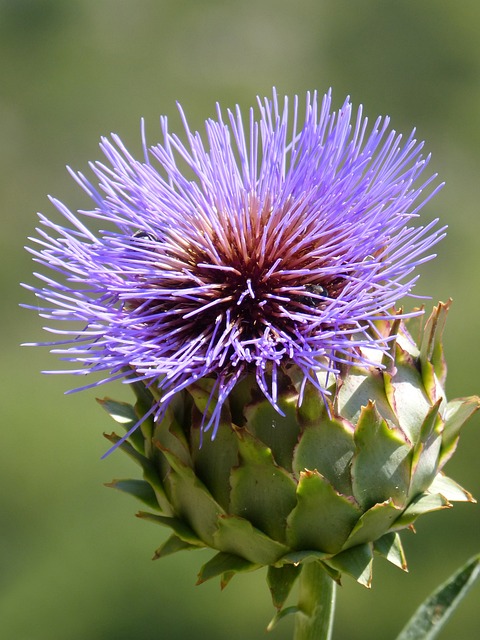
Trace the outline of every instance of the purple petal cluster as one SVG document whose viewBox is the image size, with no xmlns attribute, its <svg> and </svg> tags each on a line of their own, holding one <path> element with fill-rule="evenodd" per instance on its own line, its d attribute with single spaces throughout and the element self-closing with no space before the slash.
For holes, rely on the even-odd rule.
<svg viewBox="0 0 480 640">
<path fill-rule="evenodd" d="M 322 391 L 318 373 L 336 374 L 343 361 L 369 362 L 364 349 L 386 350 L 385 340 L 375 333 L 374 322 L 380 317 L 389 317 L 396 302 L 410 293 L 416 280 L 415 267 L 432 257 L 430 249 L 444 234 L 435 221 L 424 226 L 415 226 L 420 208 L 436 193 L 435 176 L 420 178 L 429 162 L 413 133 L 406 139 L 389 128 L 389 118 L 378 118 L 370 128 L 361 108 L 354 114 L 349 98 L 337 112 L 332 111 L 330 93 L 319 102 L 316 94 L 307 94 L 304 113 L 297 100 L 280 104 L 275 91 L 272 99 L 258 100 L 258 117 L 252 108 L 245 122 L 238 107 L 205 122 L 205 135 L 191 131 L 180 107 L 185 132 L 181 137 L 169 132 L 166 118 L 160 118 L 164 142 L 148 148 L 143 135 L 144 158 L 135 160 L 115 134 L 100 143 L 106 161 L 92 163 L 93 183 L 81 174 L 72 174 L 94 203 L 94 209 L 73 213 L 57 200 L 51 200 L 65 219 L 65 227 L 42 215 L 33 253 L 37 261 L 54 272 L 53 278 L 37 274 L 44 284 L 31 290 L 47 304 L 37 311 L 53 322 L 59 340 L 50 344 L 68 362 L 77 363 L 74 373 L 103 372 L 103 382 L 123 376 L 127 382 L 145 380 L 156 388 L 158 418 L 174 394 L 205 375 L 214 379 L 215 411 L 205 428 L 215 424 L 222 403 L 242 376 L 253 372 L 264 395 L 276 406 L 277 376 L 281 367 L 294 365 Z"/>
</svg>

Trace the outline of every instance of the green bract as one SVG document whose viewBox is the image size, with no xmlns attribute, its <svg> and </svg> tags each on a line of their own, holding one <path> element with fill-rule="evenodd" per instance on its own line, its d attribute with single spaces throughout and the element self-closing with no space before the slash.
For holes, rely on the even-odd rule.
<svg viewBox="0 0 480 640">
<path fill-rule="evenodd" d="M 447 402 L 444 390 L 446 371 L 441 339 L 449 304 L 439 303 L 424 326 L 420 317 L 403 324 L 381 321 L 372 330 L 397 337 L 376 369 L 347 365 L 335 381 L 332 376 L 328 405 L 313 385 L 307 384 L 300 407 L 298 401 L 300 381 L 296 367 L 287 368 L 279 382 L 279 405 L 286 416 L 279 415 L 256 386 L 254 376 L 245 378 L 234 390 L 223 407 L 219 429 L 213 440 L 201 430 L 204 412 L 211 410 L 212 379 L 201 379 L 177 396 L 160 424 L 148 420 L 121 446 L 143 469 L 143 480 L 116 480 L 109 485 L 137 496 L 155 512 L 140 512 L 141 517 L 171 528 L 173 533 L 155 553 L 156 559 L 183 549 L 210 547 L 218 552 L 200 570 L 199 583 L 219 575 L 224 586 L 236 572 L 268 566 L 268 580 L 275 606 L 280 610 L 303 563 L 318 561 L 337 582 L 345 572 L 366 586 L 371 584 L 373 551 L 405 570 L 406 564 L 398 532 L 412 525 L 419 515 L 451 506 L 451 501 L 474 501 L 470 494 L 441 472 L 454 451 L 462 424 L 480 406 L 477 396 Z M 151 392 L 135 382 L 136 407 L 106 399 L 99 401 L 114 419 L 128 429 L 152 406 Z M 120 438 L 113 434 L 107 438 L 116 443 Z"/>
</svg>

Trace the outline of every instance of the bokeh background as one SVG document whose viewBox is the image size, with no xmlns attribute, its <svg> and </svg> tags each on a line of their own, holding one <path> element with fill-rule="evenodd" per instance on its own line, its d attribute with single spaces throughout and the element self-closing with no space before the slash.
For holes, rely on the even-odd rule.
<svg viewBox="0 0 480 640">
<path fill-rule="evenodd" d="M 1 312 L 0 549 L 0 637 L 11 640 L 171 640 L 190 638 L 249 640 L 265 638 L 265 626 L 273 612 L 262 571 L 237 577 L 223 593 L 217 583 L 195 587 L 196 573 L 208 552 L 185 553 L 153 563 L 149 558 L 168 532 L 134 518 L 136 502 L 103 486 L 104 482 L 136 472 L 120 453 L 100 461 L 107 444 L 100 434 L 112 426 L 94 400 L 95 392 L 63 396 L 77 382 L 72 378 L 42 376 L 39 370 L 57 367 L 56 359 L 45 350 L 18 347 L 21 342 L 45 339 L 38 316 L 17 306 L 33 299 L 17 282 L 33 282 L 31 259 L 22 248 L 35 226 L 37 209 L 55 216 L 46 196 L 53 193 L 74 209 L 86 205 L 85 198 L 63 167 L 87 170 L 87 161 L 99 158 L 98 137 L 116 131 L 133 151 L 140 151 L 140 117 L 146 117 L 149 142 L 157 141 L 159 114 L 166 114 L 177 126 L 176 99 L 184 105 L 194 128 L 214 113 L 214 104 L 250 106 L 258 94 L 270 95 L 273 84 L 280 93 L 303 93 L 308 89 L 333 90 L 337 107 L 348 93 L 372 117 L 389 113 L 396 129 L 408 133 L 414 125 L 433 156 L 432 167 L 448 184 L 425 211 L 425 220 L 437 216 L 450 226 L 448 238 L 438 247 L 439 259 L 424 266 L 417 291 L 437 299 L 455 298 L 446 337 L 449 372 L 448 391 L 451 396 L 479 393 L 480 81 L 480 2 L 471 0 L 141 0 L 0 0 L 0 96 Z M 335 640 L 393 638 L 424 596 L 480 548 L 480 508 L 460 503 L 453 510 L 430 515 L 418 521 L 417 534 L 403 535 L 411 572 L 407 575 L 377 559 L 371 592 L 346 579 L 339 593 Z M 467 425 L 457 457 L 449 465 L 450 474 L 480 498 L 479 462 L 480 424 L 478 416 Z M 443 633 L 442 639 L 469 640 L 478 635 L 478 589 L 472 592 Z M 272 640 L 289 639 L 293 627 L 287 620 L 271 634 Z M 128 400 L 129 390 L 118 386 L 101 391 Z"/>
</svg>

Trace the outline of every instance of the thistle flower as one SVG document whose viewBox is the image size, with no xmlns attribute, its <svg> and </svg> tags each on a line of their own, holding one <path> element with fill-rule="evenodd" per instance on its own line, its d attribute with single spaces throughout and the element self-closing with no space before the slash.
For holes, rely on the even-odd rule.
<svg viewBox="0 0 480 640">
<path fill-rule="evenodd" d="M 387 352 L 388 339 L 372 330 L 380 317 L 390 319 L 395 302 L 410 293 L 416 281 L 415 267 L 432 257 L 431 248 L 445 234 L 435 221 L 414 227 L 420 209 L 442 185 L 429 189 L 436 176 L 419 179 L 428 163 L 412 133 L 405 141 L 389 127 L 389 118 L 378 118 L 369 132 L 361 107 L 354 117 L 348 98 L 337 113 L 332 113 L 330 93 L 318 105 L 316 93 L 307 97 L 303 124 L 297 97 L 289 119 L 287 98 L 282 109 L 275 92 L 272 100 L 259 101 L 260 120 L 251 109 L 246 132 L 239 108 L 206 122 L 206 141 L 190 130 L 182 110 L 186 142 L 168 131 L 166 118 L 162 118 L 163 143 L 147 148 L 144 138 L 144 161 L 135 160 L 116 135 L 100 144 L 108 162 L 91 164 L 98 188 L 80 173 L 73 176 L 96 204 L 94 209 L 74 214 L 54 198 L 53 203 L 71 226 L 61 226 L 42 215 L 33 253 L 37 261 L 63 276 L 60 282 L 40 275 L 45 285 L 32 290 L 50 306 L 38 310 L 49 320 L 68 322 L 67 328 L 49 328 L 62 336 L 53 350 L 77 367 L 72 373 L 105 372 L 103 380 L 147 381 L 155 395 L 154 417 L 161 420 L 170 401 L 178 392 L 206 376 L 214 378 L 215 407 L 203 427 L 215 436 L 223 403 L 240 380 L 253 371 L 259 388 L 280 414 L 277 380 L 281 369 L 294 363 L 304 377 L 299 399 L 308 380 L 325 396 L 329 376 L 337 376 L 343 362 L 371 363 L 375 351 Z M 85 223 L 94 217 L 113 229 L 95 235 Z"/>
<path fill-rule="evenodd" d="M 334 114 L 329 93 L 318 106 L 316 94 L 307 97 L 303 124 L 296 98 L 291 119 L 274 92 L 272 101 L 259 101 L 260 120 L 251 109 L 246 131 L 239 108 L 206 123 L 206 141 L 190 130 L 181 109 L 186 141 L 168 132 L 166 119 L 162 117 L 163 143 L 144 150 L 144 161 L 135 160 L 115 135 L 100 144 L 108 162 L 91 164 L 98 188 L 80 174 L 73 175 L 95 203 L 95 209 L 73 213 L 57 200 L 52 200 L 69 225 L 64 227 L 42 216 L 34 259 L 61 275 L 58 281 L 39 274 L 45 286 L 31 289 L 49 305 L 39 311 L 47 319 L 64 322 L 66 328 L 51 328 L 63 338 L 50 344 L 64 359 L 77 365 L 74 373 L 105 372 L 102 382 L 123 377 L 138 397 L 134 406 L 106 398 L 99 402 L 127 433 L 106 436 L 142 466 L 143 480 L 116 480 L 110 485 L 136 496 L 155 511 L 139 515 L 174 530 L 154 556 L 159 558 L 182 549 L 209 547 L 218 553 L 201 568 L 199 582 L 218 575 L 225 586 L 235 573 L 268 565 L 268 580 L 275 606 L 281 610 L 300 570 L 311 592 L 316 570 L 338 582 L 344 572 L 369 586 L 374 550 L 403 569 L 406 563 L 398 533 L 423 513 L 450 506 L 450 501 L 474 499 L 441 471 L 455 449 L 462 424 L 480 405 L 477 397 L 446 401 L 442 335 L 449 304 L 439 304 L 424 325 L 421 308 L 405 314 L 394 307 L 400 299 L 413 293 L 416 267 L 433 257 L 431 249 L 445 234 L 436 222 L 415 226 L 420 209 L 439 189 L 434 176 L 421 177 L 429 161 L 412 134 L 405 140 L 389 128 L 388 118 L 378 119 L 370 130 L 360 108 L 354 118 L 349 100 Z M 330 637 L 327 632 L 299 631 L 297 639 Z M 107 228 L 94 234 L 85 223 L 97 219 Z"/>
</svg>

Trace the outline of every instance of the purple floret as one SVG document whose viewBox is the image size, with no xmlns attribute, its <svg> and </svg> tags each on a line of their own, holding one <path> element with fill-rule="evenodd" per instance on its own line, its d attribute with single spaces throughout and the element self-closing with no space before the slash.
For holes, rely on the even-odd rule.
<svg viewBox="0 0 480 640">
<path fill-rule="evenodd" d="M 50 330 L 60 335 L 60 340 L 49 344 L 64 360 L 77 364 L 72 373 L 107 372 L 102 382 L 124 377 L 127 382 L 142 380 L 156 387 L 159 400 L 152 411 L 160 418 L 173 395 L 203 376 L 214 378 L 215 409 L 204 426 L 214 434 L 222 403 L 242 377 L 253 372 L 263 393 L 277 409 L 276 394 L 278 369 L 294 364 L 324 394 L 319 373 L 337 374 L 342 362 L 369 363 L 362 348 L 385 350 L 388 346 L 372 325 L 378 317 L 392 317 L 394 304 L 410 293 L 417 279 L 414 268 L 433 257 L 431 247 L 445 235 L 436 220 L 424 226 L 414 226 L 419 210 L 441 187 L 434 185 L 435 175 L 418 181 L 429 161 L 412 135 L 407 139 L 389 129 L 389 118 L 378 118 L 370 130 L 360 108 L 354 117 L 349 98 L 337 113 L 331 111 L 330 93 L 318 104 L 316 94 L 307 94 L 304 121 L 295 97 L 289 118 L 287 98 L 281 108 L 275 92 L 272 100 L 258 100 L 259 119 L 251 108 L 246 129 L 239 108 L 223 116 L 219 106 L 216 119 L 205 122 L 206 136 L 190 131 L 183 110 L 184 140 L 168 131 L 166 118 L 162 118 L 163 143 L 147 148 L 144 138 L 144 160 L 135 160 L 115 134 L 100 143 L 107 161 L 91 163 L 97 187 L 81 174 L 73 176 L 96 204 L 94 210 L 71 213 L 60 201 L 52 200 L 67 222 L 62 227 L 41 214 L 34 259 L 55 272 L 53 279 L 37 274 L 44 286 L 32 289 L 48 306 L 34 308 L 55 324 Z M 93 217 L 110 230 L 92 232 L 87 226 Z"/>
</svg>

